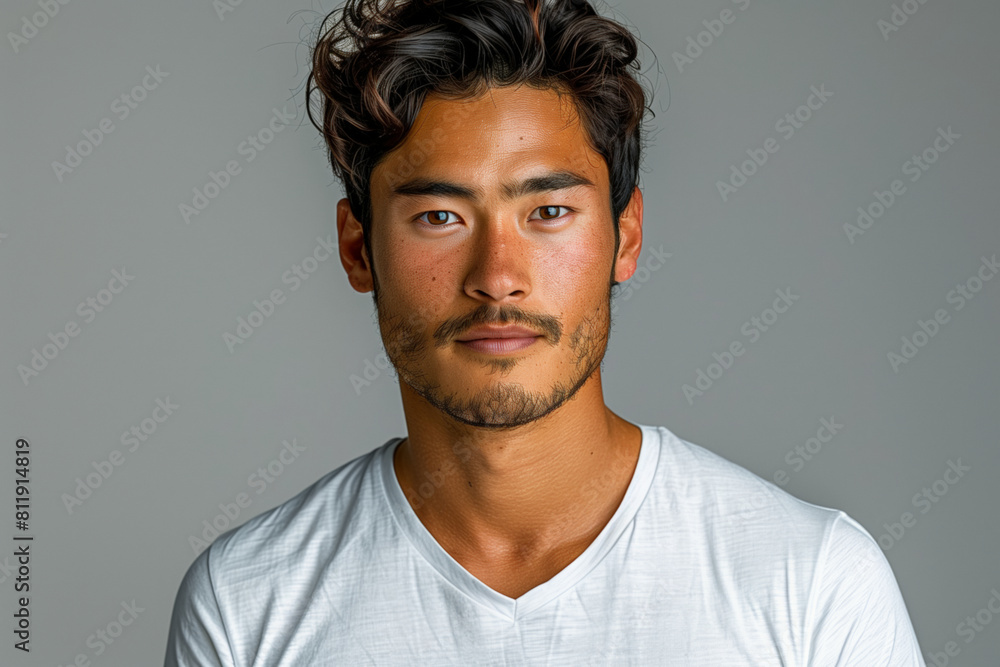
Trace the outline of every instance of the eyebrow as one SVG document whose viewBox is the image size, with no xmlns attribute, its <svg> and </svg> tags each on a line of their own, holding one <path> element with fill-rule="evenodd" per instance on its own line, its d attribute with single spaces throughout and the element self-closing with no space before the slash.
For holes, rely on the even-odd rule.
<svg viewBox="0 0 1000 667">
<path fill-rule="evenodd" d="M 501 185 L 501 196 L 504 201 L 510 201 L 519 197 L 581 186 L 596 187 L 593 182 L 577 172 L 561 170 L 515 182 L 506 182 Z M 479 188 L 448 181 L 435 180 L 417 177 L 393 187 L 390 196 L 432 196 L 453 197 L 473 201 L 484 198 L 483 191 Z"/>
</svg>

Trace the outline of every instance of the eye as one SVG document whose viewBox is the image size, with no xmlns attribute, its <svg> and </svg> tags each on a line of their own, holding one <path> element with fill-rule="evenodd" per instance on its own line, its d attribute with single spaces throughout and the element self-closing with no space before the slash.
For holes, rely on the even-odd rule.
<svg viewBox="0 0 1000 667">
<path fill-rule="evenodd" d="M 455 220 L 449 220 L 448 216 L 456 216 L 453 212 L 442 210 L 426 211 L 416 219 L 425 222 L 428 226 L 442 227 Z M 572 211 L 572 209 L 562 206 L 542 206 L 535 210 L 540 213 L 540 217 L 531 219 L 539 219 L 545 221 L 555 220 Z M 565 212 L 560 215 L 560 210 Z"/>
<path fill-rule="evenodd" d="M 536 209 L 540 214 L 540 218 L 531 218 L 534 219 L 539 219 L 547 221 L 551 220 L 555 220 L 562 216 L 559 214 L 560 210 L 566 211 L 567 213 L 573 211 L 567 207 L 559 206 L 543 206 Z"/>
<path fill-rule="evenodd" d="M 443 226 L 449 222 L 448 217 L 450 215 L 456 215 L 450 211 L 438 210 L 436 211 L 428 211 L 422 214 L 416 219 L 425 222 L 431 226 Z M 428 220 L 424 220 L 425 216 L 427 216 Z"/>
</svg>

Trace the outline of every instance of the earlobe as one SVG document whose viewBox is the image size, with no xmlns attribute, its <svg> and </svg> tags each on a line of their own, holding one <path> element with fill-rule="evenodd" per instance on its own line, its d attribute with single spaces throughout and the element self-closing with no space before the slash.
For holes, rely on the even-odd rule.
<svg viewBox="0 0 1000 667">
<path fill-rule="evenodd" d="M 369 260 L 364 244 L 364 238 L 361 224 L 355 217 L 350 207 L 349 200 L 345 198 L 339 201 L 337 205 L 337 223 L 339 250 L 341 262 L 348 275 L 348 279 L 351 285 L 356 291 L 364 293 L 372 291 L 373 286 Z"/>
<path fill-rule="evenodd" d="M 637 185 L 633 191 L 631 198 L 619 218 L 619 247 L 616 262 L 614 279 L 618 282 L 624 282 L 630 279 L 637 269 L 642 244 L 643 198 L 641 191 Z"/>
</svg>

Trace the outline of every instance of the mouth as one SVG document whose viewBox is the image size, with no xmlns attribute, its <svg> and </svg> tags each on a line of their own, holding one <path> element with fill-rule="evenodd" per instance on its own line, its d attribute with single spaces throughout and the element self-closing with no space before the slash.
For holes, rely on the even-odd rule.
<svg viewBox="0 0 1000 667">
<path fill-rule="evenodd" d="M 538 339 L 543 337 L 539 332 L 530 328 L 513 324 L 507 324 L 501 325 L 492 324 L 473 327 L 457 338 L 457 342 L 468 349 L 487 354 L 503 354 L 519 351 L 527 348 L 534 344 Z"/>
<path fill-rule="evenodd" d="M 534 344 L 542 336 L 526 336 L 522 337 L 488 338 L 481 338 L 456 341 L 466 348 L 482 353 L 491 354 L 504 354 L 522 350 Z"/>
</svg>

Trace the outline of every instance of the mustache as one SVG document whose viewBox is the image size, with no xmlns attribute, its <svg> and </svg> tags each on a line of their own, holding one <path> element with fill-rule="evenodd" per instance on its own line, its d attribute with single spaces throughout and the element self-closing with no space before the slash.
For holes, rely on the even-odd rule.
<svg viewBox="0 0 1000 667">
<path fill-rule="evenodd" d="M 515 306 L 492 306 L 488 304 L 483 304 L 467 315 L 444 322 L 434 331 L 433 338 L 436 347 L 442 347 L 473 327 L 483 325 L 500 325 L 511 324 L 522 325 L 539 331 L 552 343 L 558 343 L 562 336 L 563 328 L 556 317 L 528 313 Z"/>
</svg>

